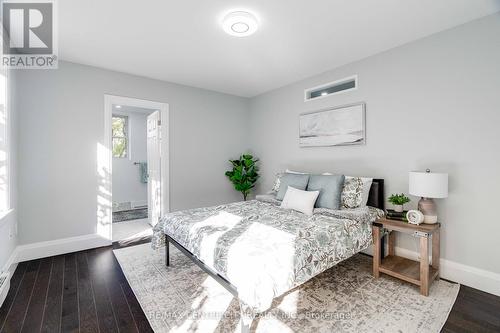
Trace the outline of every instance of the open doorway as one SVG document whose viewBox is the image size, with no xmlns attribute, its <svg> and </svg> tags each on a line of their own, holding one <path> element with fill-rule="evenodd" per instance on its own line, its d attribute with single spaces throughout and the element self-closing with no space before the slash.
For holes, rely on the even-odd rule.
<svg viewBox="0 0 500 333">
<path fill-rule="evenodd" d="M 111 164 L 110 191 L 112 200 L 111 215 L 111 238 L 113 242 L 127 243 L 150 238 L 152 231 L 152 227 L 160 220 L 162 213 L 169 211 L 168 196 L 168 105 L 164 103 L 114 96 L 106 95 L 105 104 L 107 124 L 106 128 L 111 156 Z"/>
</svg>

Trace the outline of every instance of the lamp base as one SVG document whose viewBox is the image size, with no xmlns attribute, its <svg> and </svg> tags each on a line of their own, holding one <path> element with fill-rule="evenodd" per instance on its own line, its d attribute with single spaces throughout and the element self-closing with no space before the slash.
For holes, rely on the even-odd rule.
<svg viewBox="0 0 500 333">
<path fill-rule="evenodd" d="M 421 198 L 418 203 L 418 210 L 422 212 L 424 215 L 424 219 L 423 223 L 429 224 L 433 224 L 437 223 L 437 209 L 435 204 L 432 198 Z"/>
</svg>

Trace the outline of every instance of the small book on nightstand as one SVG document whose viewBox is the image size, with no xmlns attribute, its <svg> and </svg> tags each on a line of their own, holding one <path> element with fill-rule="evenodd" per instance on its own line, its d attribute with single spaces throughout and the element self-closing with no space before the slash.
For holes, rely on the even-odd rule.
<svg viewBox="0 0 500 333">
<path fill-rule="evenodd" d="M 409 211 L 397 212 L 396 211 L 389 209 L 387 209 L 386 212 L 386 217 L 387 219 L 396 220 L 400 221 L 407 222 L 406 213 Z"/>
</svg>

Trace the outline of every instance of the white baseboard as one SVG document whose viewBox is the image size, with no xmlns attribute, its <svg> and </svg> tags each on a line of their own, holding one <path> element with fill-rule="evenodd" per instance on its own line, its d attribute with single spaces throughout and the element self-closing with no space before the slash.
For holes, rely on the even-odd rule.
<svg viewBox="0 0 500 333">
<path fill-rule="evenodd" d="M 500 274 L 462 264 L 449 260 L 441 258 L 440 261 L 440 276 L 445 279 L 459 283 L 477 289 L 499 296 L 500 296 Z M 417 260 L 420 258 L 418 253 L 404 248 L 396 247 L 395 250 L 396 254 L 410 259 Z"/>
<path fill-rule="evenodd" d="M 462 264 L 449 260 L 441 258 L 440 261 L 440 277 L 455 282 L 477 289 L 499 296 L 500 296 L 500 274 Z M 395 248 L 396 255 L 415 260 L 419 260 L 419 253 L 400 247 Z M 362 252 L 372 255 L 372 246 Z"/>
<path fill-rule="evenodd" d="M 9 275 L 12 276 L 12 275 L 15 270 L 17 266 L 18 261 L 17 258 L 17 246 L 12 252 L 9 258 L 5 264 L 2 270 L 2 272 L 9 272 Z"/>
<path fill-rule="evenodd" d="M 17 248 L 15 248 L 12 252 L 10 256 L 4 265 L 4 266 L 0 272 L 1 274 L 6 276 L 6 280 L 2 286 L 0 286 L 0 306 L 2 305 L 6 297 L 10 287 L 10 280 L 17 266 Z"/>
<path fill-rule="evenodd" d="M 80 251 L 88 249 L 111 245 L 113 243 L 108 239 L 104 238 L 96 234 L 91 234 L 80 236 L 60 239 L 48 241 L 40 242 L 17 246 L 16 250 L 17 254 L 16 261 L 19 262 L 36 259 L 74 252 Z"/>
</svg>

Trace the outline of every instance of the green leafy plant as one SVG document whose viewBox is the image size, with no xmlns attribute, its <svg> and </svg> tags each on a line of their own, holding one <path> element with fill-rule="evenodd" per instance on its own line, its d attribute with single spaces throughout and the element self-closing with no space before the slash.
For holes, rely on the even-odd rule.
<svg viewBox="0 0 500 333">
<path fill-rule="evenodd" d="M 259 177 L 257 163 L 259 160 L 248 154 L 242 154 L 239 159 L 229 161 L 232 165 L 232 170 L 226 172 L 225 174 L 233 184 L 235 189 L 236 190 L 242 193 L 244 199 L 246 202 L 248 194 L 250 194 L 252 188 L 254 188 L 257 181 Z"/>
<path fill-rule="evenodd" d="M 402 193 L 400 194 L 392 194 L 388 199 L 389 202 L 394 205 L 403 205 L 409 202 L 410 202 L 410 198 L 409 198 Z"/>
</svg>

